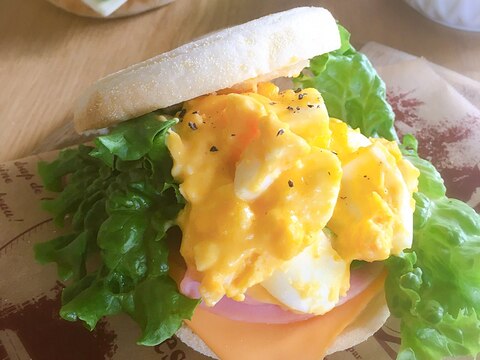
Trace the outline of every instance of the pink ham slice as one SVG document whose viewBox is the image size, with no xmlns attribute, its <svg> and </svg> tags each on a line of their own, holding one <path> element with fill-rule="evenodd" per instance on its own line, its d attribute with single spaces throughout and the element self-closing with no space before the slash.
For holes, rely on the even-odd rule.
<svg viewBox="0 0 480 360">
<path fill-rule="evenodd" d="M 288 323 L 305 320 L 314 316 L 313 314 L 307 314 L 295 313 L 285 309 L 278 305 L 263 303 L 247 296 L 244 302 L 238 302 L 224 296 L 214 307 L 208 307 L 203 304 L 199 305 L 207 309 L 213 313 L 237 321 L 256 323 L 266 323 L 277 324 Z M 381 274 L 383 267 L 383 263 L 370 263 L 351 271 L 350 288 L 345 296 L 341 298 L 336 307 L 352 299 L 363 291 Z M 200 283 L 192 279 L 188 270 L 180 284 L 180 291 L 186 296 L 197 299 L 201 297 L 199 291 Z"/>
</svg>

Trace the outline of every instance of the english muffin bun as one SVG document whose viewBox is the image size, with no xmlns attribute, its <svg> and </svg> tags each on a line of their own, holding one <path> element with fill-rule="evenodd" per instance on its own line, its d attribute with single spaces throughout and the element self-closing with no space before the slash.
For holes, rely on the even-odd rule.
<svg viewBox="0 0 480 360">
<path fill-rule="evenodd" d="M 75 127 L 78 132 L 92 129 L 105 128 L 120 122 L 206 94 L 232 87 L 250 80 L 265 81 L 279 77 L 296 75 L 307 65 L 310 58 L 340 48 L 340 39 L 335 19 L 326 9 L 311 7 L 303 7 L 271 15 L 211 34 L 198 40 L 125 69 L 101 79 L 87 90 L 74 107 L 74 117 Z"/>
<path fill-rule="evenodd" d="M 137 14 L 168 4 L 174 0 L 129 0 L 110 15 L 103 14 L 94 10 L 81 0 L 48 0 L 49 2 L 62 9 L 80 16 L 103 18 L 105 17 L 112 18 L 123 17 Z"/>
</svg>

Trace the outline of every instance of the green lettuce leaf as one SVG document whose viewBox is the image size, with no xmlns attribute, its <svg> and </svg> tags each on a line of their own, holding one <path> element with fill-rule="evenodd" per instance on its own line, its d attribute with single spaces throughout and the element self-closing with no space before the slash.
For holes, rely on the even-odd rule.
<svg viewBox="0 0 480 360">
<path fill-rule="evenodd" d="M 167 333 L 174 334 L 178 329 L 177 324 L 190 317 L 197 302 L 185 297 L 178 292 L 177 287 L 174 281 L 167 277 L 158 276 L 150 278 L 141 283 L 136 289 L 133 300 L 135 305 L 135 310 L 132 317 L 140 324 L 143 334 L 138 343 L 144 345 L 152 346 L 158 344 L 158 339 L 163 337 L 163 333 Z M 171 321 L 165 322 L 165 318 L 171 319 Z M 159 306 L 158 299 L 162 299 Z M 161 328 L 158 324 L 162 324 Z"/>
<path fill-rule="evenodd" d="M 310 66 L 303 71 L 301 75 L 293 80 L 296 85 L 304 88 L 313 87 L 320 91 L 324 100 L 330 116 L 346 121 L 352 128 L 359 128 L 365 136 L 381 137 L 391 140 L 398 139 L 393 126 L 394 118 L 393 110 L 386 100 L 386 92 L 385 85 L 366 56 L 356 51 L 349 42 L 350 35 L 345 28 L 339 26 L 341 38 L 341 49 L 315 57 L 310 62 Z"/>
<path fill-rule="evenodd" d="M 60 191 L 59 197 L 44 202 L 43 207 L 52 213 L 57 224 L 63 226 L 66 217 L 70 217 L 72 233 L 35 246 L 36 259 L 41 263 L 56 262 L 60 279 L 71 281 L 62 294 L 61 316 L 68 321 L 82 320 L 91 331 L 102 317 L 123 312 L 127 313 L 143 328 L 139 344 L 156 345 L 174 334 L 184 319 L 190 318 L 198 302 L 180 294 L 174 282 L 168 275 L 168 250 L 166 233 L 175 223 L 176 218 L 185 202 L 171 175 L 172 161 L 165 143 L 167 131 L 177 120 L 152 113 L 120 124 L 108 134 L 95 139 L 95 147 L 82 146 L 61 152 L 58 159 L 50 163 L 39 163 L 39 171 L 48 190 Z"/>
<path fill-rule="evenodd" d="M 432 164 L 418 157 L 413 137 L 406 137 L 403 148 L 404 155 L 421 171 L 418 191 L 415 195 L 416 205 L 414 216 L 414 240 L 412 248 L 397 257 L 391 257 L 387 262 L 389 272 L 386 283 L 386 296 L 391 313 L 401 319 L 402 344 L 398 359 L 415 360 L 441 359 L 447 356 L 472 355 L 480 353 L 480 216 L 466 204 L 458 200 L 447 198 L 441 177 Z"/>
</svg>

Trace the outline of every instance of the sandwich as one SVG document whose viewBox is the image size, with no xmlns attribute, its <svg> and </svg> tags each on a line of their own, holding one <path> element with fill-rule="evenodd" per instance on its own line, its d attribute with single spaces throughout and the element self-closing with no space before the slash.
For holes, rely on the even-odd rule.
<svg viewBox="0 0 480 360">
<path fill-rule="evenodd" d="M 174 0 L 48 0 L 49 2 L 58 7 L 71 13 L 82 16 L 101 18 L 113 18 L 124 17 L 138 14 L 167 4 Z"/>
<path fill-rule="evenodd" d="M 290 359 L 299 356 L 314 360 L 364 341 L 382 325 L 390 313 L 402 320 L 402 342 L 399 359 L 432 359 L 479 352 L 480 323 L 478 315 L 480 217 L 461 201 L 447 198 L 441 177 L 431 164 L 418 156 L 414 137 L 396 138 L 393 112 L 385 99 L 385 86 L 367 59 L 350 45 L 348 32 L 324 8 L 306 7 L 270 15 L 208 36 L 101 79 L 84 93 L 73 108 L 76 131 L 98 134 L 93 144 L 62 151 L 54 162 L 38 164 L 47 189 L 60 192 L 57 198 L 43 202 L 59 226 L 68 226 L 72 231 L 34 248 L 40 263 L 57 262 L 59 277 L 68 283 L 62 294 L 61 316 L 68 321 L 81 320 L 92 330 L 101 317 L 126 312 L 143 330 L 137 344 L 153 346 L 174 335 L 199 352 L 221 359 Z M 273 81 L 280 77 L 293 77 L 294 86 L 281 90 Z"/>
</svg>

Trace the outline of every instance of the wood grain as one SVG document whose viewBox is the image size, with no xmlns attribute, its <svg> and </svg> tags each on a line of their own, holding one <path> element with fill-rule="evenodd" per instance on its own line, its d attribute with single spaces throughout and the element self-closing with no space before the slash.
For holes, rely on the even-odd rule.
<svg viewBox="0 0 480 360">
<path fill-rule="evenodd" d="M 113 20 L 99 20 L 83 18 L 66 13 L 43 0 L 0 0 L 0 161 L 22 157 L 31 153 L 34 148 L 49 147 L 44 139 L 68 122 L 73 101 L 89 84 L 99 78 L 124 67 L 175 47 L 203 34 L 224 27 L 243 22 L 270 13 L 302 5 L 326 6 L 353 34 L 353 42 L 357 47 L 368 41 L 374 40 L 429 59 L 480 81 L 480 34 L 463 32 L 447 28 L 427 20 L 400 1 L 386 0 L 331 0 L 317 1 L 281 0 L 177 0 L 170 5 L 132 18 Z"/>
</svg>

